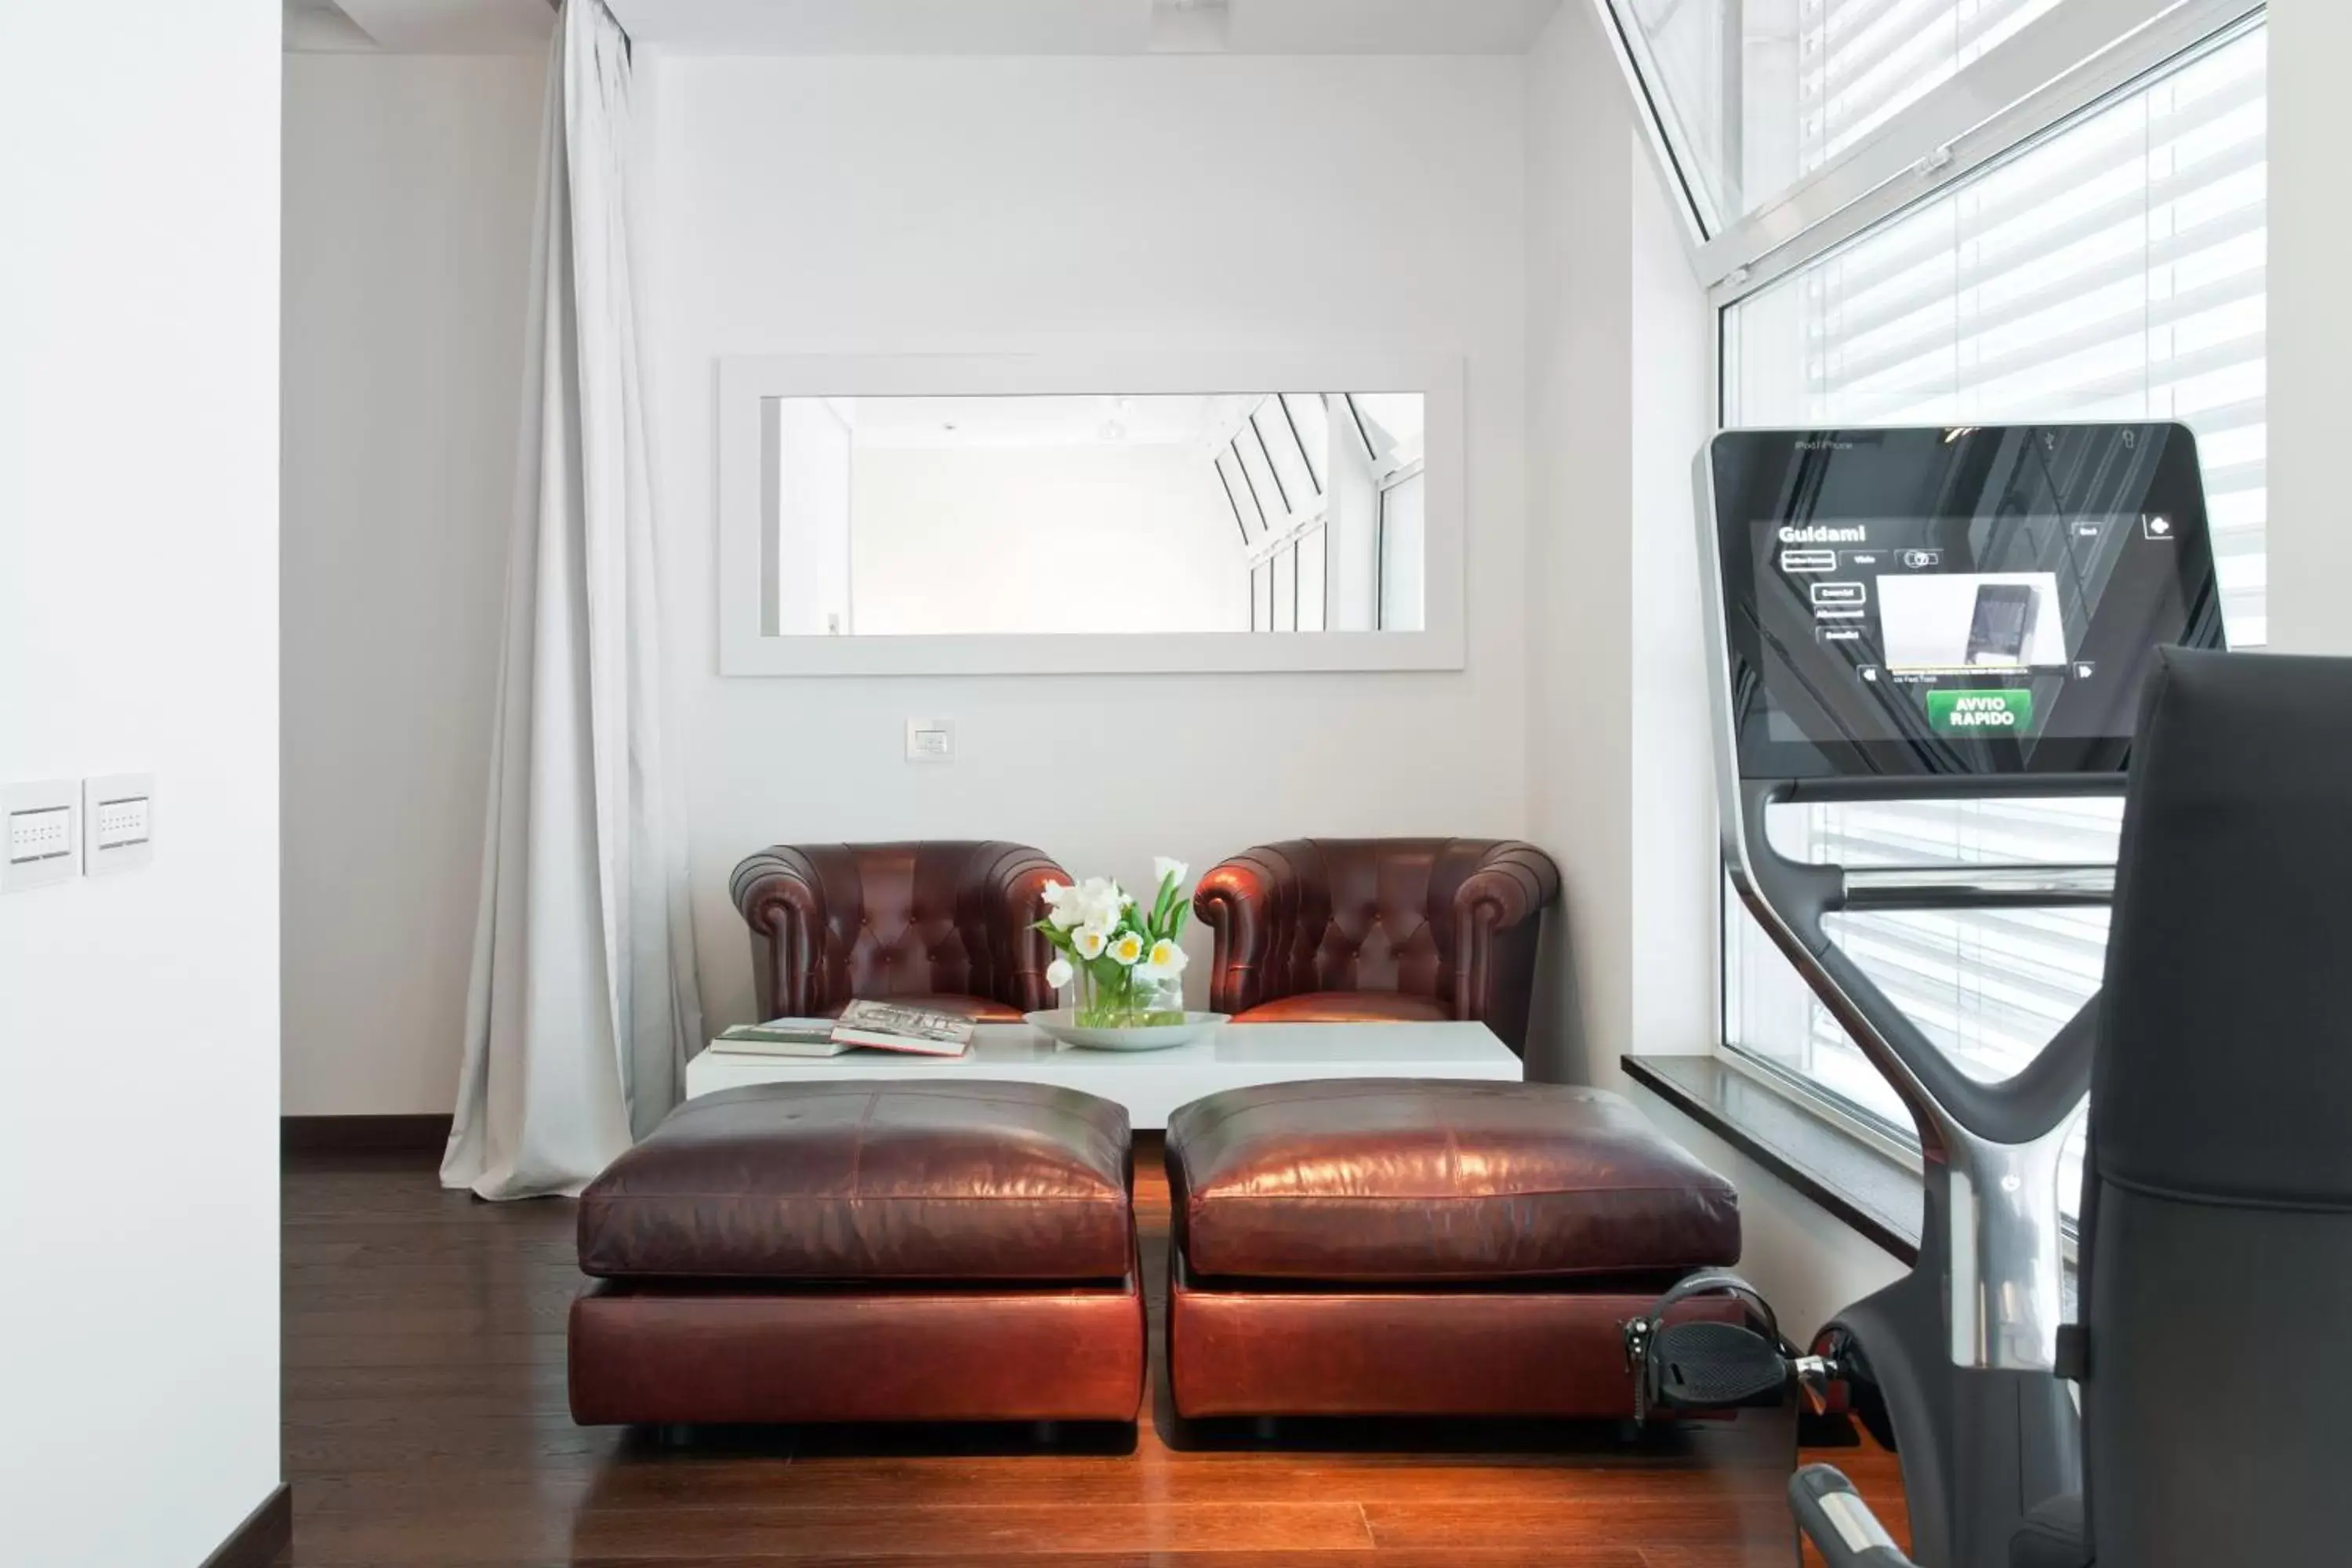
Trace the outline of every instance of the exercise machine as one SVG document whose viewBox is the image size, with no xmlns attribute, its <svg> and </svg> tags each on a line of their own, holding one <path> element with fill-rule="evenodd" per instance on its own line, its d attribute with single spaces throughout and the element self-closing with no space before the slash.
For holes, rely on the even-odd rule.
<svg viewBox="0 0 2352 1568">
<path fill-rule="evenodd" d="M 1916 1561 L 1927 1568 L 2011 1568 L 2012 1542 L 2039 1506 L 2083 1489 L 2082 1426 L 2068 1374 L 2060 1182 L 2061 1149 L 2089 1089 L 2103 1005 L 2095 995 L 2022 1070 L 1998 1083 L 1974 1078 L 1943 1052 L 1834 938 L 1838 916 L 1876 911 L 2105 906 L 2116 889 L 2113 864 L 1847 867 L 1796 860 L 1774 847 L 1768 824 L 1774 808 L 1827 803 L 2123 795 L 2136 720 L 2164 646 L 2220 649 L 2224 634 L 2194 438 L 2183 426 L 2152 423 L 1724 432 L 1696 464 L 1725 867 L 1737 896 L 1910 1112 L 1925 1159 L 1919 1259 L 1908 1276 L 1837 1315 L 1794 1373 L 1808 1387 L 1836 1392 L 1901 1457 Z M 1905 1562 L 1833 1473 L 1809 1470 L 1791 1489 L 1799 1518 L 1835 1563 L 1892 1566 Z"/>
</svg>

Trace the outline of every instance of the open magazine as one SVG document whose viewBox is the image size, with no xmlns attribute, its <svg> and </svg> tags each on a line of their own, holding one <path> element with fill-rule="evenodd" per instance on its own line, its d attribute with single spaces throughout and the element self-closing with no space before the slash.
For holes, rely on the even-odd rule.
<svg viewBox="0 0 2352 1568">
<path fill-rule="evenodd" d="M 855 1001 L 845 1007 L 832 1032 L 831 1040 L 844 1045 L 921 1055 L 953 1057 L 965 1053 L 974 1035 L 972 1020 L 952 1014 L 877 1001 Z"/>
</svg>

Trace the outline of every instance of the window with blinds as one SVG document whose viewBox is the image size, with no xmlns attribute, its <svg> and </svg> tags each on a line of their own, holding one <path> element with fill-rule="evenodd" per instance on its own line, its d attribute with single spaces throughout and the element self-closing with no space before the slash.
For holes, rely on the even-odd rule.
<svg viewBox="0 0 2352 1568">
<path fill-rule="evenodd" d="M 2257 23 L 1727 309 L 1724 334 L 1724 413 L 1727 425 L 2000 423 L 2041 418 L 2179 418 L 2199 436 L 2229 635 L 2237 647 L 2264 642 L 2265 35 Z M 2103 910 L 1845 916 L 1832 933 L 1898 1004 L 1969 1073 L 1993 1079 L 2017 1071 L 2097 986 L 2105 940 Z M 1847 865 L 2112 859 L 2119 809 L 2116 802 L 2012 801 L 1790 807 L 1772 831 L 1785 852 Z M 1900 1120 L 1893 1096 L 1735 901 L 1726 929 L 1727 1038 L 1863 1106 Z M 1824 146 L 1882 111 L 1855 100 L 1839 112 L 1858 116 L 1845 131 L 1824 121 Z M 1903 8 L 1853 0 L 1854 11 Z"/>
<path fill-rule="evenodd" d="M 2061 0 L 1800 0 L 1795 81 L 1799 133 L 1793 178 L 1809 175 Z"/>
</svg>

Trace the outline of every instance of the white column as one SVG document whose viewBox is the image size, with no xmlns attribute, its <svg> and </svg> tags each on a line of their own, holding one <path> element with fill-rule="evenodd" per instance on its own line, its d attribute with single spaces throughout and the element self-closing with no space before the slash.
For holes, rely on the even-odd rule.
<svg viewBox="0 0 2352 1568">
<path fill-rule="evenodd" d="M 203 1563 L 279 1482 L 279 887 L 278 453 L 281 7 L 278 0 L 117 0 L 5 7 L 9 81 L 0 99 L 0 781 L 39 781 L 134 771 L 155 778 L 152 864 L 0 896 L 0 1047 L 11 1113 L 0 1156 L 8 1215 L 0 1320 L 8 1411 L 0 1436 L 0 1563 L 58 1568 Z M 352 637 L 397 637 L 410 628 L 357 625 Z"/>
<path fill-rule="evenodd" d="M 1622 1054 L 1706 1051 L 1716 1038 L 1715 838 L 1688 463 L 1708 431 L 1707 309 L 1635 122 L 1617 64 L 1589 5 L 1563 5 L 1529 57 L 1528 246 L 1530 440 L 1528 807 L 1532 836 L 1560 860 L 1565 919 L 1555 921 L 1528 1060 L 1531 1075 L 1619 1087 Z"/>
<path fill-rule="evenodd" d="M 2345 456 L 2352 413 L 2346 378 L 2352 370 L 2352 290 L 2344 270 L 2352 252 L 2352 205 L 2344 199 L 2352 139 L 2352 95 L 2346 91 L 2347 61 L 2352 61 L 2352 7 L 2334 0 L 2283 0 L 2270 8 L 2269 392 L 2268 595 L 2270 645 L 2282 651 L 2352 654 L 2352 473 Z"/>
</svg>

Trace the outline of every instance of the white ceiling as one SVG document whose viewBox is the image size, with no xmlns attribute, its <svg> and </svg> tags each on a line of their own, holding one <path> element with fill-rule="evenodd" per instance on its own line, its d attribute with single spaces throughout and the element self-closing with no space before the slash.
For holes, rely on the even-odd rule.
<svg viewBox="0 0 2352 1568">
<path fill-rule="evenodd" d="M 607 0 L 632 38 L 688 52 L 743 54 L 1113 55 L 1218 47 L 1235 54 L 1506 54 L 1524 52 L 1562 0 L 1160 0 L 1161 18 L 1155 26 L 1153 0 Z M 289 50 L 367 49 L 421 54 L 532 53 L 544 46 L 553 0 L 284 0 Z"/>
</svg>

